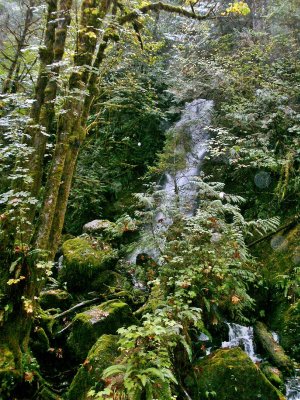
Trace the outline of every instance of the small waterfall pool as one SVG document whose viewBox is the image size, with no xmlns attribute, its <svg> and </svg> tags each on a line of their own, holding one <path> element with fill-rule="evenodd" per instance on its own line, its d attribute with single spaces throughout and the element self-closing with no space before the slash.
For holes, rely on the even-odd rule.
<svg viewBox="0 0 300 400">
<path fill-rule="evenodd" d="M 248 327 L 233 323 L 227 323 L 229 330 L 229 340 L 222 342 L 222 348 L 234 347 L 239 346 L 245 351 L 254 362 L 262 361 L 262 359 L 255 351 L 255 345 L 253 333 L 253 327 Z M 296 376 L 289 378 L 286 382 L 286 400 L 300 400 L 300 369 L 296 371 Z M 273 337 L 276 342 L 279 342 L 279 337 L 276 332 L 272 332 Z"/>
</svg>

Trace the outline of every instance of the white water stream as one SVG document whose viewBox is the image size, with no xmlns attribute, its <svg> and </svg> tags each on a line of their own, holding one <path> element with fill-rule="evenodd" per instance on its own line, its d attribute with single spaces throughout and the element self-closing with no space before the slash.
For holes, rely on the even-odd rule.
<svg viewBox="0 0 300 400">
<path fill-rule="evenodd" d="M 233 323 L 228 323 L 229 331 L 229 340 L 222 343 L 222 348 L 228 348 L 240 346 L 248 355 L 254 362 L 261 361 L 261 357 L 255 352 L 255 345 L 253 335 L 253 328 L 240 325 Z M 296 370 L 296 376 L 289 378 L 286 382 L 286 400 L 300 400 L 300 370 Z M 273 337 L 276 342 L 279 342 L 279 336 L 274 332 L 272 332 Z"/>
<path fill-rule="evenodd" d="M 197 187 L 193 181 L 196 176 L 199 176 L 201 166 L 207 147 L 208 134 L 206 128 L 210 124 L 213 105 L 213 101 L 202 99 L 198 99 L 186 104 L 180 119 L 171 130 L 174 134 L 179 133 L 181 139 L 175 147 L 174 152 L 174 157 L 185 153 L 184 142 L 189 149 L 184 156 L 185 158 L 185 164 L 184 168 L 175 172 L 165 171 L 163 182 L 161 189 L 162 196 L 160 202 L 158 211 L 151 226 L 145 228 L 148 232 L 148 234 L 152 233 L 156 238 L 163 237 L 162 232 L 166 231 L 172 223 L 171 210 L 178 207 L 183 214 L 190 217 L 195 212 L 197 197 Z M 159 251 L 148 243 L 144 243 L 142 238 L 140 243 L 127 259 L 131 263 L 135 263 L 138 253 L 145 253 L 157 260 L 159 255 Z M 162 251 L 164 243 L 160 242 L 159 246 Z"/>
<path fill-rule="evenodd" d="M 185 108 L 180 119 L 173 129 L 176 132 L 184 131 L 183 135 L 190 149 L 185 156 L 186 165 L 184 169 L 171 173 L 167 171 L 165 175 L 166 179 L 163 188 L 165 195 L 161 208 L 167 210 L 170 205 L 175 203 L 179 197 L 179 206 L 181 210 L 185 215 L 190 216 L 194 213 L 196 205 L 197 188 L 193 182 L 193 178 L 199 175 L 201 164 L 207 148 L 208 132 L 204 129 L 210 124 L 213 105 L 213 101 L 202 99 L 197 99 L 190 103 L 186 104 Z M 180 142 L 175 150 L 175 154 L 184 151 Z M 155 217 L 157 221 L 167 216 L 162 212 Z"/>
<path fill-rule="evenodd" d="M 253 334 L 253 327 L 248 327 L 233 323 L 228 323 L 229 331 L 229 340 L 227 343 L 226 341 L 222 343 L 222 348 L 228 348 L 240 346 L 249 356 L 253 362 L 261 361 L 261 357 L 255 353 L 255 350 Z"/>
</svg>

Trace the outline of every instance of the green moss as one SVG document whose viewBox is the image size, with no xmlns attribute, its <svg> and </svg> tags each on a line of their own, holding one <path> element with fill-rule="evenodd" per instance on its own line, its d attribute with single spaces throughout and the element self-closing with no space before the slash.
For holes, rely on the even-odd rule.
<svg viewBox="0 0 300 400">
<path fill-rule="evenodd" d="M 66 309 L 70 306 L 72 301 L 72 297 L 67 291 L 59 289 L 51 289 L 53 290 L 48 290 L 41 293 L 40 296 L 40 304 L 43 309 L 58 308 L 62 309 Z"/>
<path fill-rule="evenodd" d="M 191 375 L 187 381 L 193 392 L 192 398 L 227 400 L 231 400 L 235 399 L 242 400 L 285 400 L 284 396 L 271 384 L 260 370 L 240 348 L 235 348 L 231 349 L 220 349 L 198 362 L 194 368 L 195 378 Z"/>
<path fill-rule="evenodd" d="M 283 329 L 279 332 L 282 345 L 299 363 L 300 361 L 300 300 L 289 307 L 285 313 L 283 317 Z"/>
<path fill-rule="evenodd" d="M 33 331 L 32 335 L 31 336 L 30 347 L 34 353 L 38 353 L 42 354 L 47 352 L 49 350 L 50 346 L 49 340 L 47 334 L 46 336 L 45 330 L 41 327 L 36 327 Z"/>
<path fill-rule="evenodd" d="M 102 293 L 105 292 L 109 292 L 111 291 L 116 292 L 129 290 L 131 289 L 131 285 L 127 279 L 125 277 L 118 273 L 113 271 L 102 271 L 92 284 L 93 289 Z"/>
<path fill-rule="evenodd" d="M 254 327 L 254 332 L 258 342 L 267 355 L 274 363 L 278 367 L 285 372 L 289 374 L 293 371 L 293 365 L 289 357 L 285 353 L 283 349 L 273 338 L 272 334 L 268 331 L 266 326 L 261 322 L 257 322 Z"/>
<path fill-rule="evenodd" d="M 10 390 L 13 388 L 16 383 L 20 378 L 19 372 L 16 368 L 14 357 L 13 353 L 8 349 L 7 345 L 3 344 L 0 344 L 0 398 L 2 398 L 1 395 L 2 394 L 9 397 Z"/>
<path fill-rule="evenodd" d="M 60 400 L 61 398 L 56 394 L 52 392 L 49 388 L 45 387 L 44 388 L 43 387 L 39 393 L 39 399 L 42 400 Z"/>
<path fill-rule="evenodd" d="M 115 334 L 118 329 L 123 326 L 127 326 L 136 322 L 133 316 L 130 308 L 127 304 L 120 301 L 110 300 L 96 307 L 94 307 L 82 313 L 76 315 L 73 320 L 72 329 L 67 342 L 71 353 L 74 358 L 82 361 L 86 356 L 91 347 L 102 334 Z"/>
<path fill-rule="evenodd" d="M 87 398 L 88 391 L 94 386 L 98 389 L 102 389 L 101 375 L 104 370 L 112 364 L 114 360 L 118 355 L 118 336 L 110 335 L 102 335 L 90 350 L 85 361 L 78 371 L 72 382 L 67 395 L 68 400 L 83 400 Z"/>
<path fill-rule="evenodd" d="M 265 362 L 260 365 L 261 372 L 262 371 L 269 381 L 277 388 L 282 391 L 286 390 L 285 389 L 285 384 L 283 380 L 283 376 L 280 370 L 266 362 Z"/>
<path fill-rule="evenodd" d="M 93 282 L 103 270 L 111 269 L 115 265 L 116 259 L 115 251 L 107 244 L 88 237 L 79 237 L 67 241 L 63 244 L 62 248 L 64 259 L 64 265 L 60 272 L 59 277 L 61 281 L 66 282 L 69 290 L 72 291 L 80 291 L 82 292 L 92 290 L 92 284 Z"/>
</svg>

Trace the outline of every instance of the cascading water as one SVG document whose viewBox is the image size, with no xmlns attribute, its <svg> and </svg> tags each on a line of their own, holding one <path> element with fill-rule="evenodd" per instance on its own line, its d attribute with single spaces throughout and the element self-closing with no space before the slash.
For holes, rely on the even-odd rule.
<svg viewBox="0 0 300 400">
<path fill-rule="evenodd" d="M 182 212 L 188 216 L 192 215 L 195 209 L 196 204 L 197 188 L 193 182 L 193 178 L 199 175 L 201 164 L 207 148 L 207 142 L 208 134 L 205 128 L 210 124 L 213 101 L 202 99 L 198 99 L 186 105 L 180 120 L 175 126 L 173 130 L 182 132 L 190 149 L 185 156 L 185 160 L 186 164 L 184 169 L 171 173 L 167 171 L 165 175 L 166 179 L 163 189 L 166 195 L 161 206 L 162 209 L 170 207 L 168 206 L 178 200 Z M 166 216 L 162 213 L 157 215 L 156 220 L 160 220 Z M 175 150 L 175 153 L 181 151 L 182 144 L 179 144 Z"/>
<path fill-rule="evenodd" d="M 254 362 L 262 361 L 261 357 L 255 353 L 255 347 L 253 333 L 253 328 L 240 325 L 233 323 L 228 323 L 229 331 L 229 340 L 222 343 L 222 348 L 228 348 L 239 346 L 243 348 L 244 350 Z M 286 382 L 286 400 L 300 400 L 300 370 L 296 370 L 296 376 L 289 378 Z M 276 332 L 272 332 L 272 336 L 276 342 L 279 342 L 279 337 Z"/>
<path fill-rule="evenodd" d="M 300 400 L 300 369 L 296 370 L 296 375 L 293 377 L 288 379 L 286 383 L 286 396 L 288 400 Z"/>
<path fill-rule="evenodd" d="M 164 175 L 164 181 L 161 188 L 162 195 L 158 211 L 150 229 L 153 235 L 157 237 L 172 224 L 172 218 L 169 210 L 178 206 L 181 212 L 187 216 L 191 216 L 194 212 L 196 207 L 197 193 L 197 188 L 193 180 L 200 173 L 201 163 L 204 157 L 207 147 L 208 134 L 205 128 L 210 124 L 213 105 L 213 101 L 202 99 L 197 99 L 185 105 L 181 118 L 172 129 L 174 133 L 179 132 L 183 140 L 175 147 L 174 154 L 184 153 L 183 142 L 187 143 L 189 149 L 185 155 L 185 167 L 175 172 L 166 171 Z M 127 259 L 131 263 L 135 263 L 136 257 L 139 253 L 146 253 L 155 259 L 158 259 L 158 251 L 142 241 Z M 161 250 L 164 245 L 160 243 Z"/>
<path fill-rule="evenodd" d="M 241 346 L 244 350 L 254 362 L 260 361 L 262 359 L 255 353 L 254 344 L 253 331 L 253 327 L 248 327 L 233 323 L 228 323 L 229 331 L 229 341 L 222 342 L 222 348 L 229 348 L 234 347 Z"/>
</svg>

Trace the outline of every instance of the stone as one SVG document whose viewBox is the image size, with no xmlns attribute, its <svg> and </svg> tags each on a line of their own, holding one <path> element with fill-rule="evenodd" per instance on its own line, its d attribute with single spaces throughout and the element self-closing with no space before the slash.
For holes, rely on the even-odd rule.
<svg viewBox="0 0 300 400">
<path fill-rule="evenodd" d="M 101 375 L 106 368 L 113 364 L 114 360 L 118 355 L 118 335 L 102 335 L 89 351 L 86 359 L 77 372 L 70 386 L 67 396 L 68 400 L 83 400 L 87 399 L 87 394 L 92 387 L 96 390 L 103 390 L 103 383 L 101 380 Z"/>
<path fill-rule="evenodd" d="M 48 290 L 41 292 L 40 297 L 40 304 L 43 309 L 58 308 L 62 309 L 63 310 L 69 308 L 72 302 L 72 296 L 67 291 L 60 289 L 50 289 L 52 290 Z"/>
<path fill-rule="evenodd" d="M 285 398 L 270 382 L 244 351 L 239 348 L 234 348 L 230 349 L 220 349 L 198 361 L 194 368 L 194 374 L 192 374 L 185 380 L 192 398 L 227 400 L 239 399 L 240 400 L 285 400 Z"/>
<path fill-rule="evenodd" d="M 112 222 L 108 220 L 93 220 L 93 221 L 86 223 L 83 227 L 83 231 L 84 233 L 95 234 L 100 234 L 104 232 L 108 229 L 114 227 L 115 224 Z"/>
<path fill-rule="evenodd" d="M 300 299 L 297 302 L 291 305 L 286 311 L 283 316 L 282 328 L 279 333 L 280 337 L 280 341 L 282 345 L 291 356 L 298 362 L 300 362 Z"/>
<path fill-rule="evenodd" d="M 293 364 L 289 357 L 285 354 L 284 350 L 274 339 L 272 333 L 268 331 L 266 325 L 261 322 L 257 322 L 254 326 L 254 333 L 258 342 L 260 346 L 264 351 L 272 362 L 281 370 L 289 375 L 293 372 Z"/>
<path fill-rule="evenodd" d="M 63 266 L 59 273 L 59 280 L 62 282 L 66 282 L 68 290 L 72 292 L 85 292 L 93 290 L 93 281 L 98 277 L 101 272 L 109 269 L 113 269 L 116 263 L 117 259 L 116 253 L 109 244 L 103 242 L 86 236 L 82 236 L 64 242 L 62 247 L 63 257 Z"/>
<path fill-rule="evenodd" d="M 132 285 L 131 284 L 126 278 L 126 277 L 114 271 L 104 271 L 99 274 L 99 275 L 94 281 L 92 284 L 92 289 L 101 293 L 112 292 L 124 291 L 128 290 L 128 291 L 132 289 Z"/>
<path fill-rule="evenodd" d="M 76 315 L 73 320 L 72 325 L 71 332 L 67 340 L 68 347 L 70 351 L 71 356 L 80 361 L 84 360 L 89 350 L 101 335 L 106 334 L 115 334 L 120 327 L 136 323 L 136 320 L 133 316 L 130 307 L 125 303 L 121 301 L 110 300 L 98 306 L 93 307 L 83 312 Z"/>
</svg>

